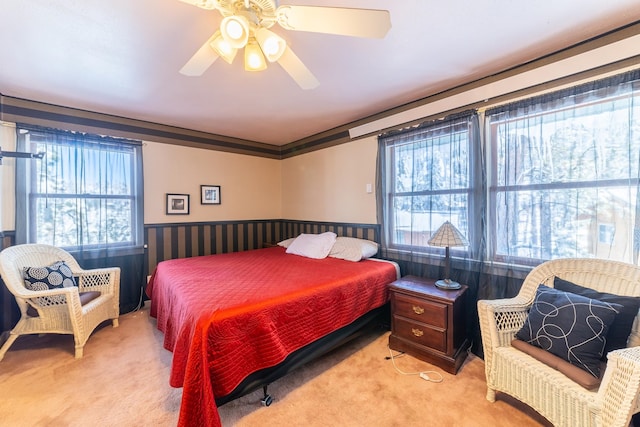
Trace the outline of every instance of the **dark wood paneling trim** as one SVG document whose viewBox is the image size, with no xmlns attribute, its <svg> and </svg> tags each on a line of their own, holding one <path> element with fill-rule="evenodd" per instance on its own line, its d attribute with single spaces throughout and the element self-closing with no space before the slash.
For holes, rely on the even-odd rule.
<svg viewBox="0 0 640 427">
<path fill-rule="evenodd" d="M 169 259 L 242 251 L 261 248 L 267 242 L 275 242 L 281 239 L 279 233 L 275 236 L 273 230 L 279 229 L 280 219 L 276 220 L 254 220 L 203 222 L 151 224 L 145 225 L 145 242 L 147 246 L 147 256 L 148 274 L 153 272 L 158 262 Z M 257 230 L 264 230 L 260 234 Z"/>
<path fill-rule="evenodd" d="M 380 236 L 381 224 L 347 223 L 325 222 L 308 221 L 292 220 L 282 219 L 283 229 L 282 239 L 295 237 L 301 233 L 315 234 L 330 231 L 335 233 L 339 236 L 360 238 L 369 240 L 380 243 Z"/>
<path fill-rule="evenodd" d="M 20 312 L 14 297 L 8 290 L 0 277 L 0 332 L 10 331 L 16 324 L 20 317 Z M 0 251 L 15 244 L 15 232 L 6 232 L 0 232 Z M 8 334 L 2 334 L 0 337 L 0 345 L 2 345 L 8 336 Z"/>
<path fill-rule="evenodd" d="M 293 143 L 283 146 L 281 152 L 281 158 L 288 158 L 314 151 L 349 142 L 351 141 L 349 133 L 349 124 L 335 129 L 297 141 Z"/>
<path fill-rule="evenodd" d="M 3 231 L 5 232 L 0 232 L 0 251 L 3 249 L 8 247 L 14 245 L 15 239 L 15 231 Z"/>
<path fill-rule="evenodd" d="M 433 116 L 421 118 L 415 121 L 408 122 L 367 134 L 351 139 L 348 134 L 349 129 L 404 112 L 468 91 L 572 57 L 640 34 L 640 20 L 628 25 L 528 62 L 476 80 L 456 85 L 450 88 L 416 100 L 345 124 L 328 131 L 282 146 L 282 157 L 287 158 L 351 141 L 379 134 L 391 130 L 409 126 L 426 121 L 474 108 L 481 108 L 485 106 L 484 102 L 458 106 L 453 110 L 439 112 Z M 525 88 L 506 94 L 491 99 L 492 104 L 510 101 L 517 97 L 524 97 L 545 90 L 550 90 L 586 79 L 596 79 L 603 74 L 613 72 L 629 67 L 640 65 L 640 56 L 635 56 L 630 58 L 569 75 L 562 78 Z M 348 137 L 343 137 L 346 129 Z"/>
<path fill-rule="evenodd" d="M 147 275 L 154 271 L 158 263 L 164 260 L 214 254 L 242 251 L 262 248 L 266 243 L 273 244 L 290 237 L 294 237 L 302 233 L 309 233 L 316 234 L 333 230 L 338 236 L 356 237 L 379 242 L 380 230 L 380 224 L 340 223 L 274 219 L 276 220 L 250 220 L 183 223 L 149 224 L 145 225 L 145 243 L 147 247 Z"/>
<path fill-rule="evenodd" d="M 2 95 L 0 99 L 2 106 L 2 116 L 0 120 L 11 122 L 20 122 L 50 127 L 62 127 L 66 130 L 71 130 L 102 134 L 106 133 L 112 136 L 125 137 L 206 149 L 280 159 L 280 147 L 268 144 L 236 138 L 132 119 L 82 110 Z"/>
</svg>

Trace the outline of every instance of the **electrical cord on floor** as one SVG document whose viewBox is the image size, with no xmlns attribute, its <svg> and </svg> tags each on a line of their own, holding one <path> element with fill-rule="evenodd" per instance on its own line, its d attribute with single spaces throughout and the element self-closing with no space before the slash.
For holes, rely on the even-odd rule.
<svg viewBox="0 0 640 427">
<path fill-rule="evenodd" d="M 398 368 L 395 362 L 396 358 L 404 356 L 405 354 L 403 351 L 395 355 L 393 353 L 387 344 L 390 356 L 385 357 L 386 360 L 391 360 L 394 367 L 396 371 L 403 375 L 417 375 L 421 378 L 425 380 L 430 382 L 439 383 L 443 382 L 443 376 L 439 372 L 430 370 L 426 371 L 410 372 L 405 372 Z"/>
</svg>

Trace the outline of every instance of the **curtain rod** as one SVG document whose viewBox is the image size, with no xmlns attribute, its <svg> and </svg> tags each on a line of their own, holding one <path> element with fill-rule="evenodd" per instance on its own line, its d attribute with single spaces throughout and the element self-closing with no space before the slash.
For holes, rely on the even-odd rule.
<svg viewBox="0 0 640 427">
<path fill-rule="evenodd" d="M 43 158 L 45 154 L 44 152 L 38 153 L 18 152 L 2 151 L 0 146 L 0 165 L 2 165 L 2 161 L 3 157 L 20 158 L 24 158 L 41 159 Z"/>
</svg>

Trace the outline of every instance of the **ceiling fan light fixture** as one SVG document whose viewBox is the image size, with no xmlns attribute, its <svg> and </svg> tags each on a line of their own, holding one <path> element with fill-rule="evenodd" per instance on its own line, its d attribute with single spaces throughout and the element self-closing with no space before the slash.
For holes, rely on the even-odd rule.
<svg viewBox="0 0 640 427">
<path fill-rule="evenodd" d="M 214 51 L 228 63 L 231 64 L 236 56 L 238 49 L 232 47 L 224 38 L 219 31 L 213 36 L 210 46 Z"/>
<path fill-rule="evenodd" d="M 228 16 L 223 19 L 220 25 L 220 29 L 222 36 L 229 44 L 232 48 L 239 49 L 246 45 L 249 37 L 249 22 L 244 16 L 238 15 L 231 15 L 233 16 Z"/>
<path fill-rule="evenodd" d="M 264 56 L 262 51 L 260 47 L 256 41 L 252 40 L 253 41 L 249 41 L 245 47 L 245 71 L 261 71 L 267 68 L 267 64 Z"/>
<path fill-rule="evenodd" d="M 255 31 L 255 36 L 266 58 L 270 62 L 274 62 L 278 61 L 284 52 L 287 46 L 285 40 L 271 31 L 263 27 L 261 27 Z"/>
</svg>

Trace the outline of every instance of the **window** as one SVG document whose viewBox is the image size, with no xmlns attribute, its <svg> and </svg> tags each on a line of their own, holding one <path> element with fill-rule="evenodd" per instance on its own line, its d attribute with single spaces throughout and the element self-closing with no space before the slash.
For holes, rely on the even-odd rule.
<svg viewBox="0 0 640 427">
<path fill-rule="evenodd" d="M 472 143 L 472 116 L 470 112 L 459 116 L 424 124 L 419 127 L 386 135 L 380 139 L 385 164 L 384 207 L 385 240 L 387 248 L 425 252 L 429 250 L 427 242 L 434 231 L 448 219 L 468 238 L 470 231 L 470 219 L 473 191 L 472 185 L 473 159 L 478 156 Z"/>
<path fill-rule="evenodd" d="M 382 190 L 378 201 L 383 227 L 383 249 L 417 252 L 431 252 L 427 242 L 432 233 L 446 220 L 450 221 L 470 240 L 468 248 L 452 250 L 454 256 L 499 267 L 536 265 L 543 261 L 558 258 L 599 258 L 639 263 L 640 256 L 640 69 L 598 81 L 493 108 L 479 114 L 483 121 L 484 131 L 480 134 L 475 113 L 464 113 L 459 116 L 431 122 L 406 130 L 390 132 L 379 138 L 379 166 Z"/>
<path fill-rule="evenodd" d="M 139 142 L 73 132 L 59 131 L 18 125 L 18 145 L 27 151 L 45 153 L 44 159 L 38 161 L 24 160 L 17 164 L 17 186 L 24 188 L 16 193 L 27 197 L 18 197 L 16 204 L 18 211 L 16 226 L 17 237 L 26 242 L 49 244 L 62 247 L 72 252 L 81 250 L 98 254 L 124 255 L 141 251 L 143 243 L 142 194 L 142 169 L 141 146 Z"/>
<path fill-rule="evenodd" d="M 561 257 L 596 257 L 637 263 L 637 239 L 638 205 L 640 150 L 640 103 L 639 82 L 627 82 L 629 75 L 595 83 L 501 107 L 486 113 L 488 141 L 491 148 L 490 193 L 490 240 L 493 244 L 490 252 L 494 260 L 528 264 Z"/>
</svg>

